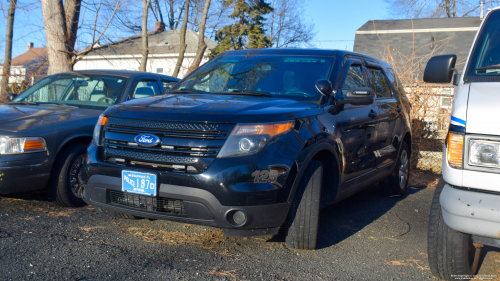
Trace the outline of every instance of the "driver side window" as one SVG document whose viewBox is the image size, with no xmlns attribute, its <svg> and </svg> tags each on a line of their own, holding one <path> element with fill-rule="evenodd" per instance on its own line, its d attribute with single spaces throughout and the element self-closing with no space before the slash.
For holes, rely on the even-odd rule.
<svg viewBox="0 0 500 281">
<path fill-rule="evenodd" d="M 141 98 L 157 96 L 162 94 L 158 86 L 158 83 L 154 80 L 144 80 L 139 82 L 138 82 L 133 92 L 131 99 L 137 99 Z"/>
<path fill-rule="evenodd" d="M 347 90 L 353 87 L 366 87 L 366 80 L 363 71 L 362 67 L 363 66 L 354 64 L 349 67 L 347 76 L 342 88 L 343 89 Z"/>
</svg>

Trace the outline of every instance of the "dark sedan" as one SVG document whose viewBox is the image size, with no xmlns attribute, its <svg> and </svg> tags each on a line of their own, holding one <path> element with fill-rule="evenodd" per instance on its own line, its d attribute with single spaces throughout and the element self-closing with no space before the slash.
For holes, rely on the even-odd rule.
<svg viewBox="0 0 500 281">
<path fill-rule="evenodd" d="M 172 82 L 179 82 L 178 78 L 146 72 L 103 70 L 77 71 L 53 75 L 39 82 L 17 96 L 9 95 L 10 102 L 0 107 L 0 194 L 4 194 L 48 188 L 51 197 L 62 206 L 76 207 L 84 205 L 82 198 L 82 189 L 77 177 L 81 166 L 85 158 L 86 148 L 92 140 L 93 130 L 100 114 L 108 107 L 128 100 L 163 95 Z"/>
</svg>

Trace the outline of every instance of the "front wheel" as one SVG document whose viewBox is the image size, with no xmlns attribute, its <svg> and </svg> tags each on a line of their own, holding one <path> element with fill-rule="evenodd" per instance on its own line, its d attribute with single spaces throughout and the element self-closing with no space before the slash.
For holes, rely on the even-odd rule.
<svg viewBox="0 0 500 281">
<path fill-rule="evenodd" d="M 309 164 L 301 179 L 288 215 L 287 224 L 286 244 L 288 248 L 305 249 L 311 250 L 316 249 L 319 223 L 320 209 L 320 198 L 322 185 L 323 167 L 321 161 L 313 160 Z"/>
<path fill-rule="evenodd" d="M 82 198 L 83 194 L 83 188 L 78 178 L 78 174 L 84 163 L 87 145 L 80 143 L 68 147 L 61 151 L 58 156 L 52 171 L 53 171 L 49 184 L 51 193 L 57 204 L 66 207 L 80 207 L 86 205 Z"/>
<path fill-rule="evenodd" d="M 432 274 L 436 277 L 445 280 L 471 279 L 476 272 L 478 267 L 481 247 L 475 248 L 471 235 L 456 231 L 448 227 L 445 223 L 442 216 L 442 212 L 439 199 L 443 187 L 438 187 L 435 192 L 431 207 L 428 232 L 428 261 Z"/>
</svg>

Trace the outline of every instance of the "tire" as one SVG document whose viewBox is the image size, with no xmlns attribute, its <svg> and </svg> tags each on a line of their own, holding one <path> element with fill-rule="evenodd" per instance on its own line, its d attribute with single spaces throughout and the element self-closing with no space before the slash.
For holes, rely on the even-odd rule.
<svg viewBox="0 0 500 281">
<path fill-rule="evenodd" d="M 123 219 L 136 220 L 143 219 L 143 217 L 135 216 L 128 214 L 120 212 L 113 211 L 112 214 L 115 219 Z"/>
<path fill-rule="evenodd" d="M 478 265 L 479 257 L 481 248 L 474 247 L 471 235 L 462 233 L 449 228 L 445 223 L 442 217 L 442 213 L 439 199 L 443 186 L 436 189 L 432 202 L 429 221 L 428 236 L 428 261 L 431 273 L 436 277 L 444 280 L 469 279 L 462 276 L 466 275 L 471 277 L 476 273 Z"/>
<path fill-rule="evenodd" d="M 408 188 L 408 184 L 410 172 L 409 166 L 410 156 L 408 145 L 403 141 L 401 145 L 401 151 L 397 159 L 396 167 L 389 177 L 384 181 L 380 183 L 380 186 L 383 194 L 389 196 L 397 195 L 402 196 L 406 194 Z"/>
<path fill-rule="evenodd" d="M 311 250 L 316 249 L 319 223 L 320 209 L 320 202 L 323 171 L 323 167 L 321 161 L 313 160 L 309 164 L 301 179 L 288 214 L 285 239 L 287 247 L 298 249 L 306 249 Z"/>
<path fill-rule="evenodd" d="M 52 174 L 49 183 L 49 189 L 51 194 L 51 198 L 54 199 L 57 204 L 65 207 L 81 207 L 87 204 L 82 200 L 83 189 L 78 179 L 78 173 L 85 160 L 85 157 L 87 145 L 82 143 L 78 143 L 70 146 L 61 151 L 57 156 L 56 161 L 52 170 Z"/>
</svg>

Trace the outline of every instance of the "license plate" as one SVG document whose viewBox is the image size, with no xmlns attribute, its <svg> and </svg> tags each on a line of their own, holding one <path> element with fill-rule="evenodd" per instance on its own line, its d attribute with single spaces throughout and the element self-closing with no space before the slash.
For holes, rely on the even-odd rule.
<svg viewBox="0 0 500 281">
<path fill-rule="evenodd" d="M 157 192 L 157 175 L 153 174 L 122 170 L 122 190 L 125 191 L 145 195 L 149 195 L 156 196 Z"/>
</svg>

